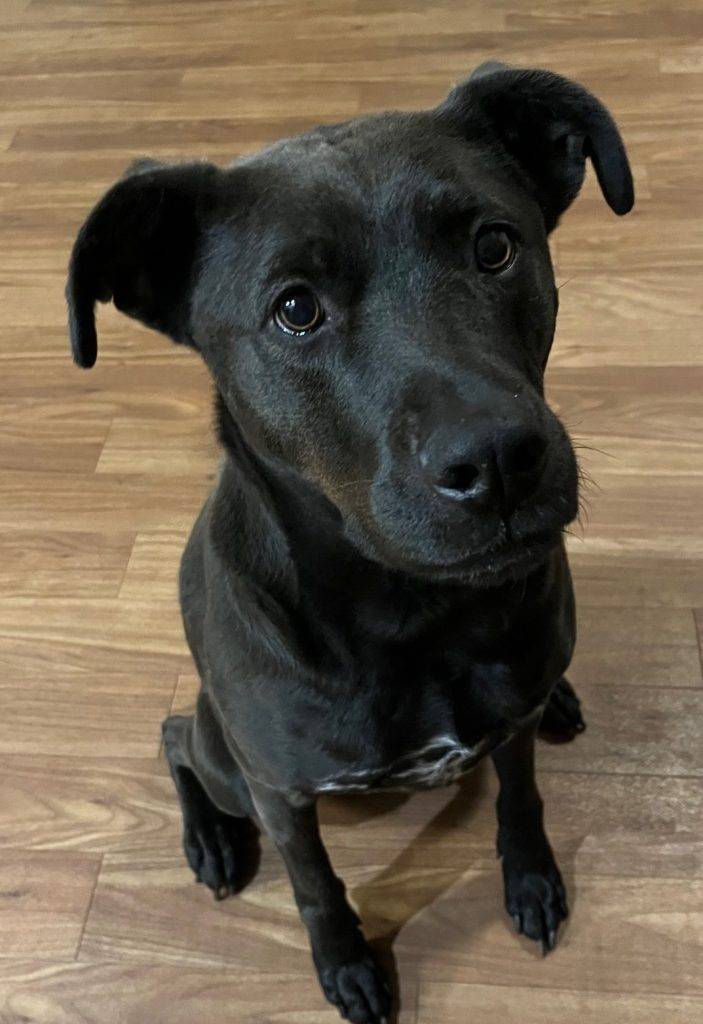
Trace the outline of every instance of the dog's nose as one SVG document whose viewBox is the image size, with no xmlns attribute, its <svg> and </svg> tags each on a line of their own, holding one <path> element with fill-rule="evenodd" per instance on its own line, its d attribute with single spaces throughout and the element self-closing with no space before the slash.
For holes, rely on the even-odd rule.
<svg viewBox="0 0 703 1024">
<path fill-rule="evenodd" d="M 511 511 L 523 500 L 535 491 L 545 468 L 547 453 L 547 441 L 541 430 L 521 424 L 498 425 L 488 422 L 482 425 L 473 424 L 469 429 L 440 429 L 430 436 L 419 453 L 420 464 L 426 480 L 439 496 L 449 501 L 477 508 L 495 508 Z"/>
</svg>

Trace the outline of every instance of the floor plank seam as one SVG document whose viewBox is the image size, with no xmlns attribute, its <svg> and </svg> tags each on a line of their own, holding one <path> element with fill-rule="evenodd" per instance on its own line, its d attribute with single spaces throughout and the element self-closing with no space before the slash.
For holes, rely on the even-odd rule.
<svg viewBox="0 0 703 1024">
<path fill-rule="evenodd" d="M 701 685 L 703 685 L 703 619 L 699 625 L 698 617 L 695 609 L 691 609 L 692 613 L 697 640 L 698 651 L 701 674 Z"/>
<path fill-rule="evenodd" d="M 134 557 L 134 553 L 139 531 L 135 530 L 134 531 L 130 531 L 132 535 L 132 541 L 129 553 L 122 570 L 121 577 L 118 583 L 114 598 L 117 602 L 120 600 L 132 559 Z"/>
<path fill-rule="evenodd" d="M 75 953 L 73 959 L 75 961 L 79 961 L 88 921 L 94 901 L 105 858 L 104 852 L 100 857 L 98 864 L 85 915 L 82 923 L 81 930 Z"/>
</svg>

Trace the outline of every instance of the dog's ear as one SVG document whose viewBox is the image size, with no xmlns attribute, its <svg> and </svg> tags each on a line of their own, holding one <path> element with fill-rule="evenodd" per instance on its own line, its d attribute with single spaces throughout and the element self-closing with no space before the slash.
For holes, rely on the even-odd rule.
<svg viewBox="0 0 703 1024">
<path fill-rule="evenodd" d="M 193 344 L 188 331 L 192 271 L 203 227 L 217 194 L 222 171 L 206 163 L 168 167 L 145 159 L 135 163 L 123 178 L 112 187 L 93 210 L 79 231 L 71 256 L 66 292 L 72 353 L 76 364 L 88 368 L 94 364 L 97 356 L 97 338 L 94 307 L 96 300 L 107 302 L 112 299 L 118 309 L 182 343 Z"/>
<path fill-rule="evenodd" d="M 505 148 L 527 173 L 543 211 L 548 232 L 555 227 L 559 217 L 577 196 L 584 178 L 586 157 L 592 160 L 603 195 L 613 211 L 619 215 L 629 212 L 635 202 L 631 171 L 622 138 L 609 112 L 595 97 L 579 84 L 548 71 L 514 69 L 496 62 L 489 62 L 478 67 L 467 81 L 457 86 L 438 109 L 443 114 L 452 116 L 469 135 L 475 131 L 478 124 L 489 127 L 499 138 Z"/>
</svg>

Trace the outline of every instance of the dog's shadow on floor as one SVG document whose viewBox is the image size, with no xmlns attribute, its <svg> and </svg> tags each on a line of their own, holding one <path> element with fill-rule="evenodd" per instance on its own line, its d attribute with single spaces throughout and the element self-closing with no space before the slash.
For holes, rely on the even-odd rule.
<svg viewBox="0 0 703 1024">
<path fill-rule="evenodd" d="M 365 933 L 387 973 L 394 992 L 396 1011 L 390 1022 L 396 1022 L 401 1000 L 414 997 L 407 984 L 400 987 L 394 945 L 399 933 L 413 919 L 463 880 L 458 897 L 467 910 L 458 936 L 465 951 L 495 919 L 503 917 L 506 930 L 512 928 L 502 903 L 501 867 L 494 846 L 497 826 L 494 809 L 495 788 L 489 763 L 483 762 L 457 784 L 449 800 L 423 825 L 408 844 L 376 875 L 349 889 Z M 352 828 L 374 819 L 390 815 L 418 797 L 417 793 L 388 793 L 326 799 L 320 806 L 323 831 Z M 417 948 L 417 936 L 410 936 L 411 955 L 418 968 L 429 949 L 434 957 L 443 953 L 453 958 L 452 946 L 457 934 L 452 921 L 447 928 L 431 926 L 431 936 L 422 935 L 421 948 Z M 569 843 L 559 842 L 558 858 L 572 906 L 575 894 L 574 863 L 580 840 L 576 836 Z M 261 853 L 258 827 L 252 826 L 238 891 L 257 875 Z M 389 817 L 388 846 L 396 844 L 399 829 L 407 827 L 407 819 Z M 542 959 L 538 945 L 514 934 L 511 939 L 522 946 L 525 956 Z M 339 836 L 330 835 L 332 856 L 345 845 Z M 342 878 L 350 871 L 341 864 L 337 868 Z M 421 824 L 421 815 L 409 818 L 412 824 Z M 485 815 L 490 812 L 490 827 L 487 834 Z M 562 928 L 561 941 L 568 930 L 568 920 Z M 367 850 L 369 863 L 374 859 L 372 849 Z"/>
<path fill-rule="evenodd" d="M 463 832 L 479 809 L 479 803 L 487 788 L 488 768 L 482 764 L 458 784 L 452 797 L 421 829 L 409 844 L 375 877 L 353 889 L 351 895 L 360 915 L 363 927 L 380 961 L 386 970 L 394 993 L 394 1003 L 399 1013 L 402 994 L 393 946 L 400 931 L 408 922 L 458 882 L 471 866 L 468 856 L 430 870 L 431 849 L 439 850 L 446 834 L 459 829 Z M 413 794 L 388 794 L 364 800 L 362 813 L 357 821 L 391 812 L 413 798 Z M 384 914 L 384 891 L 389 888 L 389 913 Z M 412 884 L 417 878 L 421 885 Z"/>
<path fill-rule="evenodd" d="M 410 992 L 402 992 L 393 948 L 396 938 L 405 925 L 461 881 L 468 872 L 475 871 L 479 874 L 466 882 L 468 889 L 462 889 L 461 900 L 472 909 L 462 922 L 461 941 L 466 948 L 491 921 L 503 916 L 507 930 L 511 927 L 502 902 L 501 867 L 493 848 L 472 851 L 468 837 L 465 848 L 460 840 L 446 843 L 447 835 L 470 836 L 471 820 L 485 812 L 490 786 L 490 765 L 481 764 L 458 784 L 452 797 L 420 830 L 406 847 L 376 876 L 349 890 L 361 918 L 363 929 L 390 979 L 399 1013 L 399 1000 L 413 996 Z M 414 798 L 414 794 L 380 794 L 375 796 L 342 798 L 341 812 L 324 815 L 339 825 L 341 816 L 351 817 L 355 824 L 392 812 Z M 559 847 L 559 861 L 572 902 L 574 898 L 574 860 L 578 843 Z M 513 936 L 522 945 L 526 956 L 542 959 L 538 946 L 530 940 Z M 435 954 L 441 952 L 434 940 L 450 944 L 452 932 L 442 931 L 440 938 L 433 930 L 432 947 Z M 487 885 L 496 893 L 495 903 L 485 898 Z M 495 880 L 490 879 L 489 870 L 495 870 Z M 492 838 L 496 826 L 492 821 Z"/>
</svg>

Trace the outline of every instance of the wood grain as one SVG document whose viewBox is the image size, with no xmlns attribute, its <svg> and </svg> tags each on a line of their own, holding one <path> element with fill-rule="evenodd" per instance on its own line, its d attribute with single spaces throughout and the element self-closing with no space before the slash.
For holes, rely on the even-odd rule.
<svg viewBox="0 0 703 1024">
<path fill-rule="evenodd" d="M 138 967 L 124 962 L 101 964 L 46 962 L 23 960 L 4 962 L 0 959 L 0 1003 L 6 1020 L 12 1024 L 40 1021 L 44 1024 L 189 1024 L 201 1018 L 211 1024 L 259 1024 L 264 1021 L 280 1024 L 330 1024 L 330 1011 L 320 999 L 317 983 L 308 969 L 295 976 L 275 970 L 253 975 L 241 971 L 186 965 L 143 965 Z M 399 1024 L 408 1024 L 416 1019 L 417 993 L 411 978 L 405 988 Z M 673 1017 L 673 1024 L 679 1024 L 679 1018 Z"/>
<path fill-rule="evenodd" d="M 545 747 L 540 763 L 546 767 L 590 771 L 656 774 L 703 777 L 703 746 L 698 742 L 703 714 L 703 687 L 681 688 L 605 685 L 601 686 L 581 685 L 580 694 L 590 726 L 582 737 L 583 742 L 570 749 L 565 746 Z"/>
<path fill-rule="evenodd" d="M 171 855 L 178 851 L 180 821 L 164 759 L 30 754 L 4 757 L 5 770 L 0 795 L 3 829 L 0 842 L 2 848 L 73 849 L 99 853 L 134 852 Z M 582 870 L 589 873 L 689 878 L 703 878 L 703 791 L 699 779 L 550 770 L 544 765 L 539 774 L 553 842 Z M 487 767 L 468 780 L 459 792 L 452 790 L 418 794 L 411 799 L 387 796 L 368 799 L 324 800 L 321 806 L 322 827 L 336 863 L 343 868 L 375 863 L 381 872 L 401 858 L 392 868 L 400 888 L 408 868 L 442 866 L 491 870 L 495 865 L 495 781 Z"/>
<path fill-rule="evenodd" d="M 180 841 L 180 815 L 172 796 L 172 782 L 164 760 L 131 756 L 99 756 L 94 748 L 92 754 L 17 754 L 3 757 L 3 777 L 0 789 L 0 813 L 3 825 L 0 844 L 3 849 L 74 850 L 100 854 L 128 849 L 177 849 Z M 149 736 L 153 748 L 156 737 Z"/>
<path fill-rule="evenodd" d="M 568 540 L 579 605 L 580 642 L 571 672 L 584 701 L 589 727 L 574 745 L 539 747 L 539 776 L 551 836 L 569 884 L 573 912 L 559 949 L 544 962 L 511 933 L 503 913 L 495 851 L 495 781 L 486 765 L 456 790 L 322 802 L 324 838 L 371 935 L 385 954 L 392 941 L 403 995 L 401 1022 L 653 1023 L 692 1024 L 703 1019 L 701 961 L 703 906 L 703 538 L 703 349 L 702 344 L 703 11 L 698 0 L 664 5 L 645 0 L 481 4 L 476 0 L 177 0 L 4 0 L 0 31 L 0 784 L 0 1020 L 5 1024 L 181 1024 L 197 1019 L 244 1024 L 334 1020 L 319 994 L 283 867 L 265 842 L 258 877 L 239 900 L 217 905 L 191 879 L 180 853 L 180 819 L 160 746 L 160 718 L 192 707 L 198 683 L 182 634 L 177 602 L 178 563 L 188 530 L 218 470 L 207 373 L 194 355 L 101 306 L 101 359 L 88 376 L 68 361 L 63 290 L 69 247 L 86 212 L 135 156 L 227 161 L 290 134 L 363 112 L 433 104 L 475 65 L 489 58 L 554 69 L 583 81 L 613 109 L 626 137 L 639 195 L 635 213 L 619 222 L 604 206 L 593 173 L 554 238 L 552 251 L 561 298 L 547 394 L 575 437 L 586 482 L 582 517 Z"/>
<path fill-rule="evenodd" d="M 98 673 L 62 672 L 55 666 L 43 680 L 32 676 L 25 678 L 16 673 L 0 681 L 0 701 L 4 709 L 0 722 L 0 753 L 15 753 L 92 755 L 96 753 L 106 757 L 157 755 L 161 739 L 161 722 L 168 713 L 175 687 L 176 676 L 163 671 L 158 675 L 141 670 L 128 673 Z"/>
<path fill-rule="evenodd" d="M 581 688 L 581 684 L 610 684 L 616 687 L 632 685 L 700 688 L 703 683 L 695 621 L 690 608 L 661 607 L 609 608 L 588 604 L 588 593 L 579 604 L 578 617 L 579 644 L 568 677 Z"/>
<path fill-rule="evenodd" d="M 497 1018 L 508 1024 L 562 1024 L 566 1021 L 578 1021 L 582 1024 L 633 1024 L 657 1024 L 664 1019 L 673 1024 L 690 1024 L 703 1018 L 703 998 L 663 995 L 608 994 L 560 989 L 546 992 L 527 987 L 523 988 L 437 983 L 430 980 L 422 987 L 417 1015 L 423 1020 L 461 1020 L 467 1006 L 471 1007 L 471 1024 L 493 1024 Z"/>
<path fill-rule="evenodd" d="M 100 864 L 100 856 L 72 852 L 5 850 L 0 863 L 0 957 L 26 957 L 72 959 L 77 953 L 87 912 Z"/>
<path fill-rule="evenodd" d="M 703 942 L 703 885 L 698 882 L 662 879 L 582 877 L 572 888 L 570 917 L 556 954 L 542 961 L 526 939 L 518 940 L 494 908 L 500 897 L 500 880 L 496 872 L 471 872 L 438 896 L 405 926 L 394 947 L 400 966 L 409 961 L 415 964 L 422 984 L 426 980 L 501 985 L 507 978 L 512 985 L 548 990 L 591 989 L 603 992 L 671 993 L 672 987 L 698 997 L 703 996 L 699 965 Z"/>
</svg>

